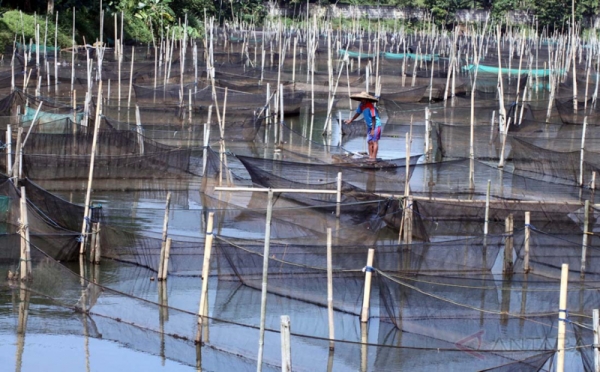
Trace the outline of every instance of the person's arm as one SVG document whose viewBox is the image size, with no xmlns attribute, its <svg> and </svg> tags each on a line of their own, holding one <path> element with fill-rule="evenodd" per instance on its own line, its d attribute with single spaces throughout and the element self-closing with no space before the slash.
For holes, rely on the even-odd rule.
<svg viewBox="0 0 600 372">
<path fill-rule="evenodd" d="M 345 124 L 349 124 L 361 115 L 359 113 L 355 113 L 353 117 L 351 119 L 347 120 L 344 121 Z"/>
</svg>

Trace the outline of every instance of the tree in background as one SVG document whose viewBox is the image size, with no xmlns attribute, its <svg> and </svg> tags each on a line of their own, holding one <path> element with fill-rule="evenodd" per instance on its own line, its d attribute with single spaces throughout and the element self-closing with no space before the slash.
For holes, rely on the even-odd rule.
<svg viewBox="0 0 600 372">
<path fill-rule="evenodd" d="M 457 11 L 463 9 L 476 9 L 480 8 L 480 3 L 472 0 L 424 0 L 425 7 L 430 10 L 437 25 L 450 25 L 456 22 L 455 16 Z"/>
</svg>

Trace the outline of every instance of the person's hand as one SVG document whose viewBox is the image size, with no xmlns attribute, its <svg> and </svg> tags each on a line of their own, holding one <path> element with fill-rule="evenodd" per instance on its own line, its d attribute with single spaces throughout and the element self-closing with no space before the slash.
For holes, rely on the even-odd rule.
<svg viewBox="0 0 600 372">
<path fill-rule="evenodd" d="M 344 119 L 343 124 L 350 124 L 351 121 L 349 120 L 345 120 Z"/>
</svg>

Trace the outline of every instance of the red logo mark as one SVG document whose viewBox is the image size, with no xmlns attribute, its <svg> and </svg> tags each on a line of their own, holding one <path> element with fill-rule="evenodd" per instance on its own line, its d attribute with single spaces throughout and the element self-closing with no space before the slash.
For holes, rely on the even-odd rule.
<svg viewBox="0 0 600 372">
<path fill-rule="evenodd" d="M 482 360 L 486 358 L 484 355 L 476 351 L 481 347 L 482 341 L 482 337 L 485 332 L 484 330 L 480 330 L 480 331 L 474 334 L 468 336 L 456 342 L 455 345 L 458 349 L 467 353 L 474 357 Z"/>
</svg>

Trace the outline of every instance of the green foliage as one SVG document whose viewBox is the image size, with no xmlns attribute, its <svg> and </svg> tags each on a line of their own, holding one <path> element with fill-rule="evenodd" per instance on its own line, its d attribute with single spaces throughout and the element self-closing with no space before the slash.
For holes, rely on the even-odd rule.
<svg viewBox="0 0 600 372">
<path fill-rule="evenodd" d="M 182 36 L 184 16 L 188 19 L 187 33 L 190 38 L 203 38 L 204 18 L 214 16 L 219 24 L 238 22 L 254 23 L 260 26 L 267 18 L 266 0 L 101 0 L 105 15 L 104 28 L 104 39 L 114 38 L 113 14 L 123 12 L 126 41 L 150 42 L 161 34 L 161 26 L 163 35 L 169 30 Z M 551 31 L 568 27 L 571 16 L 571 0 L 279 0 L 278 4 L 293 9 L 283 23 L 290 24 L 302 19 L 304 13 L 298 18 L 292 19 L 293 15 L 299 15 L 307 2 L 324 6 L 330 5 L 389 6 L 424 9 L 430 13 L 438 26 L 452 27 L 455 22 L 456 12 L 461 9 L 485 9 L 490 11 L 494 20 L 500 23 L 506 23 L 506 14 L 513 10 L 524 10 L 537 15 L 539 30 L 545 27 Z M 55 0 L 55 10 L 60 11 L 59 28 L 59 44 L 65 47 L 71 46 L 72 8 L 76 8 L 76 43 L 83 43 L 83 38 L 90 44 L 99 38 L 99 21 L 100 0 Z M 374 30 L 381 24 L 389 29 L 404 27 L 405 32 L 421 29 L 427 20 L 372 20 L 364 19 L 356 20 L 336 19 L 331 21 L 335 27 L 347 27 L 353 22 L 359 22 L 359 26 L 365 29 L 370 28 Z M 13 10 L 3 14 L 0 19 L 0 46 L 11 45 L 16 33 L 21 37 L 21 17 L 18 11 Z M 5 7 L 19 8 L 40 14 L 46 10 L 47 0 L 0 0 Z M 585 17 L 596 15 L 600 12 L 600 0 L 576 0 L 576 17 L 579 22 Z M 34 35 L 33 15 L 23 14 L 24 30 L 26 42 Z M 53 46 L 54 30 L 54 17 L 50 17 L 48 43 Z M 44 27 L 44 18 L 39 18 L 38 22 Z"/>
<path fill-rule="evenodd" d="M 131 42 L 152 43 L 152 34 L 149 28 L 142 20 L 127 12 L 123 12 L 123 31 L 125 35 L 124 40 L 127 43 Z M 99 39 L 99 25 L 96 16 L 85 15 L 76 13 L 76 43 L 83 43 L 83 37 L 85 37 L 87 43 L 92 43 Z M 115 36 L 114 14 L 105 14 L 103 39 L 110 46 L 114 45 L 113 41 L 120 37 L 121 17 L 120 11 L 117 15 L 118 29 L 119 36 Z M 72 25 L 69 21 L 73 19 L 71 14 L 65 14 L 65 19 L 66 23 L 63 26 L 70 34 Z"/>
<path fill-rule="evenodd" d="M 254 22 L 257 24 L 262 24 L 267 14 L 267 10 L 262 0 L 222 0 L 219 7 L 216 11 L 218 16 L 219 23 L 221 24 L 228 20 L 250 22 Z"/>
<path fill-rule="evenodd" d="M 330 21 L 335 30 L 340 27 L 343 29 L 351 28 L 354 22 L 358 22 L 359 27 L 365 30 L 369 29 L 376 30 L 380 27 L 390 30 L 398 29 L 404 27 L 405 32 L 411 33 L 418 29 L 422 28 L 423 22 L 412 20 L 407 20 L 385 19 L 380 20 L 376 19 L 367 19 L 365 18 L 356 20 L 341 18 L 335 18 Z"/>
<path fill-rule="evenodd" d="M 26 44 L 31 39 L 35 40 L 35 21 L 33 16 L 23 13 L 21 19 L 21 12 L 14 10 L 3 13 L 0 19 L 0 47 L 12 46 L 16 34 L 18 41 L 22 42 L 23 34 L 24 34 Z M 62 30 L 59 25 L 58 36 L 58 46 L 65 47 L 71 45 L 70 31 Z M 54 46 L 54 37 L 55 31 L 54 18 L 48 19 L 48 25 L 47 46 Z M 40 25 L 40 44 L 43 43 L 45 28 L 45 16 L 43 17 L 37 17 L 37 21 Z"/>
<path fill-rule="evenodd" d="M 171 7 L 175 13 L 178 18 L 182 18 L 187 12 L 188 16 L 188 22 L 192 19 L 201 20 L 203 22 L 205 11 L 207 16 L 216 15 L 216 9 L 215 7 L 216 1 L 208 0 L 172 0 Z"/>
<path fill-rule="evenodd" d="M 426 8 L 430 9 L 432 15 L 437 25 L 450 25 L 456 22 L 455 16 L 458 10 L 469 9 L 481 9 L 486 7 L 484 2 L 471 0 L 424 0 L 425 9 Z"/>
<path fill-rule="evenodd" d="M 158 29 L 162 25 L 174 23 L 175 15 L 170 6 L 171 0 L 144 0 L 139 2 L 136 8 L 132 9 L 134 16 L 144 21 L 147 25 L 154 24 L 154 29 Z"/>
<path fill-rule="evenodd" d="M 125 40 L 134 40 L 138 42 L 147 43 L 152 42 L 153 35 L 150 29 L 147 24 L 141 19 L 129 13 L 124 14 L 124 26 Z"/>
</svg>

